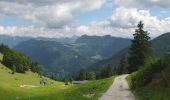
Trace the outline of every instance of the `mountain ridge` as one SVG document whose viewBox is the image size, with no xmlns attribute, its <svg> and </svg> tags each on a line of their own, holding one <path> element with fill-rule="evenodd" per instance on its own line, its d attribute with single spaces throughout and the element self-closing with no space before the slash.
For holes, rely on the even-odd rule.
<svg viewBox="0 0 170 100">
<path fill-rule="evenodd" d="M 167 47 L 167 45 L 170 45 L 170 32 L 166 32 L 168 33 L 165 33 L 157 37 L 152 40 L 151 39 L 151 44 L 153 51 L 153 55 L 158 58 L 160 58 L 164 56 L 164 52 L 166 51 Z M 87 69 L 92 70 L 90 69 L 95 70 L 100 70 L 102 67 L 108 65 L 106 64 L 110 64 L 115 67 L 118 66 L 119 62 L 119 61 L 123 55 L 124 56 L 127 55 L 129 47 L 128 49 L 128 47 L 124 49 L 123 49 L 116 54 L 111 57 L 107 59 L 102 60 L 88 67 L 90 68 Z"/>
</svg>

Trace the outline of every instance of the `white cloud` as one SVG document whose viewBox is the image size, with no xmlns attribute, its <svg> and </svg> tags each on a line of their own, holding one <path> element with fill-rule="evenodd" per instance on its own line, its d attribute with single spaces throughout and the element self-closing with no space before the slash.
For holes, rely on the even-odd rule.
<svg viewBox="0 0 170 100">
<path fill-rule="evenodd" d="M 151 33 L 150 35 L 152 38 L 164 33 L 170 31 L 170 29 L 167 27 L 170 27 L 170 17 L 162 20 L 159 19 L 155 16 L 151 16 L 149 11 L 147 10 L 139 10 L 135 8 L 129 8 L 122 7 L 118 8 L 114 11 L 112 16 L 108 19 L 103 21 L 96 21 L 92 22 L 89 26 L 84 26 L 78 27 L 84 31 L 81 32 L 91 35 L 104 35 L 111 34 L 112 36 L 123 37 L 127 37 L 131 38 L 133 33 L 134 33 L 136 26 L 141 19 L 144 22 L 145 26 L 145 30 L 146 30 Z"/>
<path fill-rule="evenodd" d="M 109 34 L 113 36 L 122 37 L 132 37 L 132 33 L 133 34 L 137 24 L 141 19 L 145 24 L 145 29 L 149 31 L 150 32 L 152 37 L 154 37 L 166 32 L 170 31 L 170 17 L 161 20 L 155 16 L 151 15 L 149 10 L 140 10 L 136 8 L 120 7 L 115 9 L 111 17 L 107 19 L 103 19 L 103 21 L 93 21 L 88 25 L 81 25 L 81 23 L 77 24 L 78 23 L 74 23 L 75 17 L 75 15 L 81 12 L 85 12 L 97 10 L 101 8 L 106 1 L 107 0 L 50 0 L 13 0 L 13 2 L 10 1 L 12 0 L 0 0 L 0 18 L 13 17 L 19 17 L 25 19 L 30 20 L 34 23 L 30 26 L 0 26 L 0 34 L 16 35 L 21 36 L 31 36 L 38 37 L 36 36 L 51 37 L 67 37 L 75 35 L 80 35 L 84 34 L 93 35 L 107 35 Z M 152 4 L 153 0 L 146 0 L 142 1 L 132 0 L 127 0 L 125 3 L 125 0 L 113 0 L 118 4 L 128 6 L 132 5 L 128 2 L 133 2 L 134 7 L 135 6 L 139 6 L 136 4 L 140 3 L 143 7 L 148 5 L 144 5 L 144 1 L 147 2 L 152 2 L 148 4 L 154 7 L 155 3 Z M 158 2 L 159 0 L 155 1 Z"/>
<path fill-rule="evenodd" d="M 74 35 L 78 35 L 79 36 L 84 34 L 93 35 L 99 35 L 97 36 L 107 35 L 109 34 L 113 36 L 120 37 L 126 37 L 131 38 L 133 34 L 137 24 L 141 19 L 145 24 L 145 30 L 147 30 L 151 33 L 151 37 L 155 37 L 165 32 L 166 32 L 170 31 L 170 17 L 165 19 L 161 20 L 154 16 L 151 16 L 149 11 L 147 10 L 139 10 L 135 8 L 130 8 L 120 7 L 115 10 L 110 18 L 107 19 L 102 21 L 94 21 L 92 22 L 88 25 L 65 25 L 64 27 L 58 28 L 54 28 L 38 27 L 33 25 L 28 27 L 6 26 L 7 27 L 1 26 L 0 27 L 0 33 L 3 34 L 15 35 L 22 36 L 33 36 L 38 37 L 36 36 L 47 37 L 69 37 Z"/>
<path fill-rule="evenodd" d="M 36 26 L 41 26 L 51 28 L 60 28 L 65 26 L 66 25 L 70 24 L 70 22 L 74 21 L 74 17 L 77 13 L 82 12 L 91 11 L 96 10 L 101 8 L 105 2 L 105 0 L 69 0 L 71 1 L 63 0 L 12 0 L 14 1 L 8 0 L 1 0 L 0 3 L 0 14 L 1 18 L 4 17 L 18 17 L 31 20 Z"/>
</svg>

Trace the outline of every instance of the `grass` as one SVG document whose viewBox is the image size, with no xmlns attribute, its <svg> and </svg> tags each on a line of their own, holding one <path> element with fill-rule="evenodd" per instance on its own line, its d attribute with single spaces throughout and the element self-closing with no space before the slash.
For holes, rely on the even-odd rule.
<svg viewBox="0 0 170 100">
<path fill-rule="evenodd" d="M 93 100 L 98 100 L 98 98 L 102 96 L 102 94 L 106 92 L 106 91 L 112 83 L 114 79 L 114 77 L 110 77 L 110 78 L 100 80 L 90 81 L 82 85 L 75 87 L 73 87 L 71 91 L 70 91 L 65 95 L 67 95 L 66 98 L 67 96 L 66 100 L 76 100 L 78 98 L 83 98 L 80 100 L 90 100 L 88 99 Z"/>
<path fill-rule="evenodd" d="M 3 56 L 0 52 L 0 61 L 2 61 L 3 57 Z"/>
<path fill-rule="evenodd" d="M 170 100 L 170 89 L 162 89 L 153 87 L 152 84 L 147 84 L 149 85 L 140 88 L 134 89 L 133 88 L 133 92 L 135 96 L 136 100 Z M 130 75 L 125 79 L 127 79 L 129 86 L 131 86 L 131 82 Z"/>
<path fill-rule="evenodd" d="M 69 85 L 65 86 L 64 83 L 51 80 L 47 78 L 50 84 L 46 85 L 40 85 L 39 82 L 42 78 L 41 78 L 37 75 L 39 74 L 33 73 L 29 71 L 24 74 L 19 73 L 11 74 L 11 70 L 6 67 L 0 63 L 0 99 L 3 100 L 14 100 L 18 99 L 23 100 L 97 100 L 109 87 L 112 84 L 114 77 L 112 77 L 105 79 L 100 80 L 88 81 L 86 83 L 78 85 Z M 22 85 L 29 85 L 38 86 L 36 87 L 19 87 Z"/>
<path fill-rule="evenodd" d="M 13 100 L 17 98 L 24 100 L 24 99 L 33 98 L 37 96 L 46 95 L 47 95 L 54 92 L 61 91 L 70 87 L 71 86 L 65 86 L 64 83 L 60 82 L 58 82 L 51 80 L 47 78 L 51 84 L 43 86 L 39 84 L 39 81 L 42 79 L 37 75 L 39 74 L 33 73 L 29 71 L 25 74 L 16 73 L 14 74 L 15 75 L 11 74 L 11 70 L 10 70 L 1 64 L 0 65 L 0 96 L 1 100 Z M 29 85 L 38 86 L 33 88 L 25 87 L 19 87 L 22 85 Z M 44 76 L 43 78 L 45 78 Z"/>
</svg>

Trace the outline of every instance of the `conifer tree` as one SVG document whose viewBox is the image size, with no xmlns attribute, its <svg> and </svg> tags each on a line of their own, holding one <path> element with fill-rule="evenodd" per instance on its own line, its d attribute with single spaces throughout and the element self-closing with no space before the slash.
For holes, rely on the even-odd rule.
<svg viewBox="0 0 170 100">
<path fill-rule="evenodd" d="M 84 69 L 80 69 L 78 79 L 81 80 L 86 80 L 86 71 Z"/>
<path fill-rule="evenodd" d="M 127 73 L 127 69 L 128 65 L 127 58 L 128 57 L 124 56 L 120 59 L 120 62 L 116 70 L 117 74 L 120 74 Z"/>
<path fill-rule="evenodd" d="M 128 70 L 130 72 L 136 71 L 137 69 L 145 63 L 146 59 L 152 55 L 152 52 L 150 43 L 149 39 L 150 41 L 149 33 L 143 29 L 144 27 L 144 25 L 141 20 L 137 26 L 137 30 L 136 28 L 134 35 L 133 33 L 134 39 L 133 38 L 132 42 L 129 53 L 128 62 L 129 63 Z"/>
</svg>

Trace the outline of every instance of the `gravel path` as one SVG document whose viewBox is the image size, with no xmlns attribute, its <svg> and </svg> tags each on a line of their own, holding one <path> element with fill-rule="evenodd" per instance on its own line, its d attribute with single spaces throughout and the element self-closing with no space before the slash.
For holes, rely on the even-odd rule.
<svg viewBox="0 0 170 100">
<path fill-rule="evenodd" d="M 135 98 L 131 91 L 130 90 L 127 82 L 125 78 L 126 78 L 127 75 L 122 75 L 117 77 L 116 77 L 112 85 L 108 90 L 99 100 L 135 100 Z"/>
</svg>

